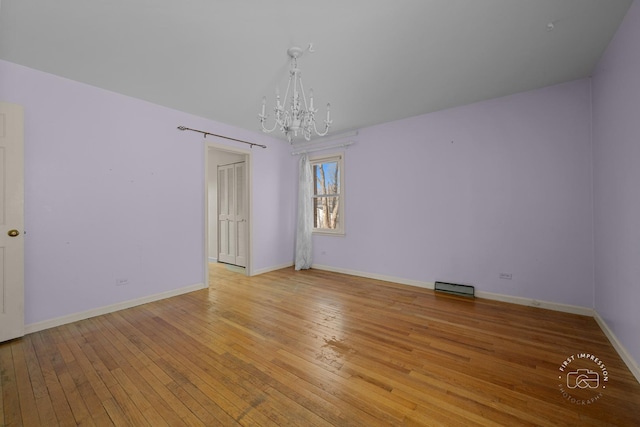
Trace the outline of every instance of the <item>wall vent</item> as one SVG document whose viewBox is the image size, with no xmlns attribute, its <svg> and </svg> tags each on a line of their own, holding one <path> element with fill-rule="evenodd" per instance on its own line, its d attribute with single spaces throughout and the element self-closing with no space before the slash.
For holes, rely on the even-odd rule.
<svg viewBox="0 0 640 427">
<path fill-rule="evenodd" d="M 475 295 L 475 291 L 474 286 L 444 282 L 436 281 L 435 284 L 435 291 L 464 296 L 473 298 Z"/>
</svg>

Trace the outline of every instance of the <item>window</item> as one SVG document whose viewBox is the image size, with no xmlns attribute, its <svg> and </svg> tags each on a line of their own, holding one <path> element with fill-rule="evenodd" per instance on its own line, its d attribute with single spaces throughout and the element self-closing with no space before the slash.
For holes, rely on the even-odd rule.
<svg viewBox="0 0 640 427">
<path fill-rule="evenodd" d="M 344 217 L 343 166 L 343 155 L 334 155 L 332 156 L 318 158 L 311 158 L 310 163 L 312 168 L 313 182 L 313 194 L 312 198 L 314 223 L 313 228 L 315 233 L 344 234 Z"/>
</svg>

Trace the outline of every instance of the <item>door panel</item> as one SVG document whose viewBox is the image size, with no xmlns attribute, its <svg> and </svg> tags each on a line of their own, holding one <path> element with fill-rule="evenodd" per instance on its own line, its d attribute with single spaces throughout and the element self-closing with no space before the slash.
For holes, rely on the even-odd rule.
<svg viewBox="0 0 640 427">
<path fill-rule="evenodd" d="M 232 187 L 233 183 L 233 166 L 218 166 L 218 211 L 219 233 L 219 251 L 218 260 L 227 263 L 235 264 L 235 246 L 234 239 L 235 239 L 233 215 L 233 208 L 234 204 Z"/>
<path fill-rule="evenodd" d="M 19 337 L 24 335 L 24 176 L 24 166 L 23 143 L 24 128 L 23 111 L 21 106 L 5 103 L 0 103 L 0 342 Z"/>
</svg>

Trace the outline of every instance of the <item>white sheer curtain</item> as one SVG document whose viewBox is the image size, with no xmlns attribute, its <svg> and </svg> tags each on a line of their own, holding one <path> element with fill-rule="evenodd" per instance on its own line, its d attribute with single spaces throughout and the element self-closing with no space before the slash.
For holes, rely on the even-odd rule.
<svg viewBox="0 0 640 427">
<path fill-rule="evenodd" d="M 313 221 L 312 200 L 313 184 L 311 167 L 307 153 L 300 156 L 299 173 L 298 200 L 298 211 L 296 237 L 295 270 L 310 269 L 312 262 L 312 239 Z"/>
</svg>

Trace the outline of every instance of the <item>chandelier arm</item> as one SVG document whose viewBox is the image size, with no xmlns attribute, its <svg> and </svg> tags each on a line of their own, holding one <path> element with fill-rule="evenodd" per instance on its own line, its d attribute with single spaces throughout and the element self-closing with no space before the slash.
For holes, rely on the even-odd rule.
<svg viewBox="0 0 640 427">
<path fill-rule="evenodd" d="M 265 110 L 266 102 L 266 97 L 263 97 L 263 101 L 262 112 L 257 116 L 260 120 L 262 129 L 264 133 L 269 133 L 273 132 L 276 128 L 278 124 L 277 119 L 276 119 L 274 124 L 272 128 L 270 129 L 265 126 L 266 120 L 267 122 L 268 115 Z M 278 116 L 278 112 L 276 108 L 276 116 Z"/>
<path fill-rule="evenodd" d="M 276 128 L 278 124 L 277 121 L 275 121 L 273 127 L 270 129 L 269 130 L 266 126 L 265 128 L 265 123 L 267 118 L 266 114 L 265 116 L 260 116 L 262 129 L 264 133 L 269 133 L 273 132 Z"/>
<path fill-rule="evenodd" d="M 331 121 L 329 122 L 325 121 L 325 128 L 324 132 L 319 132 L 317 129 L 315 121 L 313 123 L 313 127 L 316 134 L 317 135 L 321 137 L 327 135 L 329 131 L 330 127 Z"/>
<path fill-rule="evenodd" d="M 313 126 L 315 133 L 319 136 L 323 136 L 327 135 L 331 126 L 333 122 L 330 117 L 330 104 L 327 104 L 327 117 L 325 121 L 324 119 L 325 128 L 323 132 L 319 132 L 317 129 L 316 123 L 317 122 L 313 121 Z"/>
</svg>

